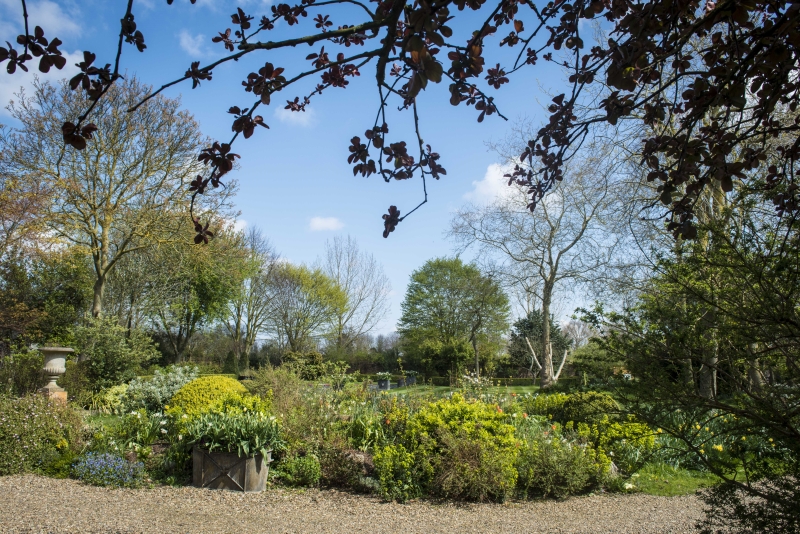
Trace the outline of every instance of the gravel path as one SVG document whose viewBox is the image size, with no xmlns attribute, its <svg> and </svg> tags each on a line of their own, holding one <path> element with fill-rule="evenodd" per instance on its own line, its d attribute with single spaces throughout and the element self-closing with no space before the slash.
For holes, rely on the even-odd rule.
<svg viewBox="0 0 800 534">
<path fill-rule="evenodd" d="M 599 495 L 569 499 L 564 501 L 520 502 L 505 504 L 440 505 L 418 502 L 403 505 L 382 502 L 376 498 L 326 490 L 295 492 L 275 489 L 259 494 L 242 494 L 224 491 L 161 487 L 147 490 L 111 490 L 84 485 L 78 482 L 26 475 L 0 478 L 0 532 L 19 532 L 129 533 L 138 532 L 244 533 L 353 532 L 376 533 L 414 532 L 437 533 L 683 533 L 694 532 L 693 523 L 702 516 L 701 502 L 693 496 L 667 498 L 643 495 Z"/>
</svg>

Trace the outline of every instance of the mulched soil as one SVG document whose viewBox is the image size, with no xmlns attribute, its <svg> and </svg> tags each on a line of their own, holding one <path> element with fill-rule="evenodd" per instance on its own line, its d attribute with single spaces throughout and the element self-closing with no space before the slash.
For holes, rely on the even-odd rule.
<svg viewBox="0 0 800 534">
<path fill-rule="evenodd" d="M 31 475 L 0 477 L 0 532 L 141 533 L 179 532 L 202 533 L 387 533 L 616 533 L 695 533 L 694 523 L 702 517 L 702 504 L 696 496 L 660 497 L 639 494 L 621 495 L 604 494 L 572 498 L 562 501 L 514 502 L 503 504 L 438 504 L 422 501 L 407 504 L 385 503 L 376 498 L 328 490 L 295 491 L 272 489 L 260 494 L 243 494 L 224 491 L 163 487 L 138 490 L 110 489 L 89 486 L 73 480 L 59 480 Z"/>
</svg>

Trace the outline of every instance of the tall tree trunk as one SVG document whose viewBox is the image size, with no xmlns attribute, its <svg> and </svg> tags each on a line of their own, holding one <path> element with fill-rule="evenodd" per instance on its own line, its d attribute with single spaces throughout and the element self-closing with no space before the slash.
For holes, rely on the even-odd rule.
<svg viewBox="0 0 800 534">
<path fill-rule="evenodd" d="M 479 354 L 477 345 L 476 336 L 472 335 L 472 344 L 475 356 L 475 373 L 477 378 L 481 377 L 480 376 L 479 358 Z"/>
<path fill-rule="evenodd" d="M 100 317 L 102 313 L 102 303 L 106 280 L 105 273 L 101 275 L 98 275 L 93 288 L 93 293 L 92 316 L 95 318 Z"/>
<path fill-rule="evenodd" d="M 542 298 L 542 315 L 543 319 L 542 338 L 542 377 L 541 388 L 548 388 L 554 384 L 552 368 L 552 354 L 549 349 L 550 343 L 550 309 L 553 287 L 552 281 L 546 281 L 543 287 Z"/>
</svg>

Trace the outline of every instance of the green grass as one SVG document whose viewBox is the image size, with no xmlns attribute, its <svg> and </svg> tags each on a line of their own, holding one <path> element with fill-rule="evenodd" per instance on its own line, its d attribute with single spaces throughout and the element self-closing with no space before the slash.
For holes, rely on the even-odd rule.
<svg viewBox="0 0 800 534">
<path fill-rule="evenodd" d="M 715 485 L 720 482 L 719 478 L 709 473 L 674 468 L 666 464 L 649 464 L 642 469 L 632 481 L 636 486 L 637 490 L 643 493 L 660 496 L 675 496 L 692 494 L 699 489 Z"/>
<path fill-rule="evenodd" d="M 408 387 L 398 388 L 390 390 L 386 393 L 393 394 L 404 394 L 414 396 L 427 396 L 440 397 L 459 389 L 445 386 L 413 385 Z M 487 388 L 487 393 L 499 395 L 514 393 L 520 395 L 527 393 L 534 393 L 540 390 L 538 386 L 503 386 Z"/>
<path fill-rule="evenodd" d="M 84 417 L 87 423 L 93 423 L 95 422 L 100 423 L 107 427 L 112 425 L 116 423 L 121 417 L 117 415 L 105 414 L 86 414 Z"/>
</svg>

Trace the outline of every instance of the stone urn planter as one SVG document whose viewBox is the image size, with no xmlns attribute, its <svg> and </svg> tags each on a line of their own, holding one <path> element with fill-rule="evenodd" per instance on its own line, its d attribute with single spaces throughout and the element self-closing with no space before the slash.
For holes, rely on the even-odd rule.
<svg viewBox="0 0 800 534">
<path fill-rule="evenodd" d="M 405 384 L 406 386 L 410 386 L 416 384 L 416 376 L 407 376 L 405 380 Z"/>
<path fill-rule="evenodd" d="M 46 396 L 63 402 L 67 402 L 67 392 L 62 388 L 57 385 L 57 379 L 66 372 L 66 356 L 74 352 L 74 349 L 65 347 L 42 347 L 38 349 L 44 356 L 44 363 L 43 370 L 48 379 L 48 383 L 42 388 L 39 391 Z"/>
<path fill-rule="evenodd" d="M 266 458 L 259 454 L 253 457 L 239 457 L 236 453 L 209 451 L 196 446 L 193 449 L 193 485 L 200 488 L 218 489 L 245 492 L 261 492 L 265 490 L 271 458 L 271 451 L 268 452 Z"/>
<path fill-rule="evenodd" d="M 388 379 L 378 379 L 377 381 L 378 389 L 381 390 L 388 390 L 390 387 L 390 380 Z"/>
<path fill-rule="evenodd" d="M 397 382 L 397 387 L 400 388 L 404 387 L 406 384 L 406 379 L 402 378 L 399 378 Z"/>
</svg>

